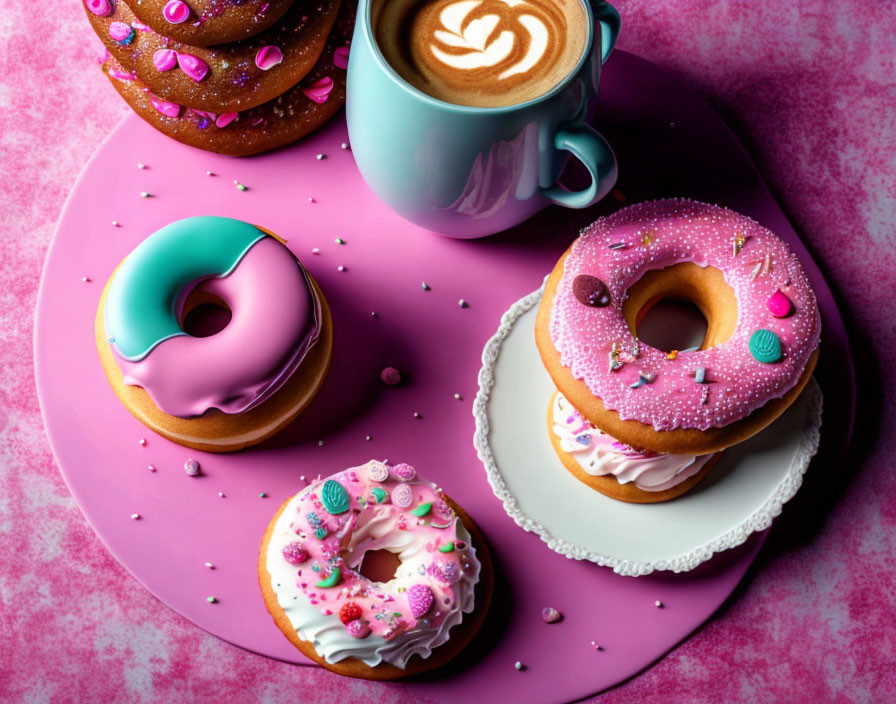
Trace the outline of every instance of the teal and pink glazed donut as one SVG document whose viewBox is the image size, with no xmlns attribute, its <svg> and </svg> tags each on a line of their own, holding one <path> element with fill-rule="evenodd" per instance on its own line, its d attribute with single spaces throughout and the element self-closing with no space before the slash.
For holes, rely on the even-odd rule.
<svg viewBox="0 0 896 704">
<path fill-rule="evenodd" d="M 297 413 L 295 403 L 269 403 L 283 392 L 310 400 L 326 369 L 317 353 L 307 366 L 309 355 L 321 342 L 323 328 L 330 326 L 316 285 L 289 249 L 270 233 L 248 223 L 229 218 L 205 216 L 181 219 L 151 234 L 125 258 L 107 284 L 98 313 L 97 327 L 103 330 L 98 344 L 107 374 L 125 405 L 143 421 L 152 409 L 150 427 L 180 442 L 190 437 L 173 437 L 163 431 L 170 425 L 177 435 L 190 425 L 197 441 L 207 434 L 206 443 L 220 450 L 231 449 L 231 440 L 242 446 L 259 440 Z M 231 313 L 225 327 L 205 337 L 188 333 L 184 326 L 185 315 L 197 303 L 211 302 Z"/>
<path fill-rule="evenodd" d="M 372 461 L 323 479 L 318 478 L 282 505 L 265 532 L 259 556 L 259 581 L 267 608 L 286 637 L 309 658 L 340 674 L 371 679 L 396 679 L 445 664 L 465 647 L 478 630 L 488 606 L 492 587 L 491 562 L 481 534 L 467 514 L 435 485 L 419 478 L 411 465 Z M 393 552 L 398 564 L 391 579 L 377 581 L 366 576 L 362 564 L 369 552 Z"/>
<path fill-rule="evenodd" d="M 536 339 L 541 356 L 562 397 L 593 427 L 624 445 L 644 452 L 699 457 L 714 454 L 759 432 L 788 408 L 807 382 L 816 363 L 821 324 L 814 293 L 799 260 L 779 237 L 750 218 L 718 206 L 680 199 L 635 204 L 599 220 L 584 230 L 559 261 L 547 281 L 536 324 Z M 664 351 L 647 345 L 637 337 L 638 323 L 653 304 L 668 297 L 693 300 L 707 320 L 707 337 L 698 349 Z"/>
</svg>

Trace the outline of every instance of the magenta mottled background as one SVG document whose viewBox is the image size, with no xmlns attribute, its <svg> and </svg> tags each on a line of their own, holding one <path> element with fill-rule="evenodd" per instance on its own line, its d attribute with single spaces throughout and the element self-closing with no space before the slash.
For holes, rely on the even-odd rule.
<svg viewBox="0 0 896 704">
<path fill-rule="evenodd" d="M 596 699 L 601 702 L 786 701 L 884 702 L 896 696 L 896 447 L 893 443 L 896 323 L 896 9 L 884 1 L 725 2 L 617 0 L 624 22 L 619 45 L 667 67 L 697 89 L 725 118 L 745 144 L 830 281 L 851 331 L 858 375 L 859 408 L 853 449 L 838 477 L 813 487 L 811 497 L 785 509 L 753 569 L 725 607 L 700 631 L 648 671 Z M 154 599 L 115 562 L 85 523 L 57 470 L 43 432 L 32 370 L 33 313 L 43 259 L 66 195 L 88 157 L 127 110 L 95 66 L 97 44 L 76 1 L 41 4 L 0 0 L 0 369 L 0 701 L 302 701 L 309 690 L 317 702 L 412 701 L 404 686 L 367 684 L 268 660 L 211 637 Z"/>
</svg>

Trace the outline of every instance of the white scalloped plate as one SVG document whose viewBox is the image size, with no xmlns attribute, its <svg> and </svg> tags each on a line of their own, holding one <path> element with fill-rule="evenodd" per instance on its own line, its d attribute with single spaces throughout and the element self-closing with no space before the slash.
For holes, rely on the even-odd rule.
<svg viewBox="0 0 896 704">
<path fill-rule="evenodd" d="M 658 570 L 690 571 L 720 551 L 741 545 L 751 533 L 766 529 L 801 485 L 804 473 L 818 446 L 822 404 L 821 390 L 813 378 L 791 408 L 766 430 L 726 452 L 704 481 L 681 498 L 661 504 L 641 505 L 614 501 L 585 486 L 568 472 L 557 457 L 547 436 L 546 411 L 554 386 L 541 361 L 534 340 L 535 313 L 542 294 L 541 289 L 519 300 L 503 315 L 499 329 L 484 347 L 478 392 L 473 409 L 476 425 L 474 443 L 495 494 L 518 525 L 540 536 L 551 549 L 570 558 L 591 561 L 624 575 L 639 576 Z"/>
</svg>

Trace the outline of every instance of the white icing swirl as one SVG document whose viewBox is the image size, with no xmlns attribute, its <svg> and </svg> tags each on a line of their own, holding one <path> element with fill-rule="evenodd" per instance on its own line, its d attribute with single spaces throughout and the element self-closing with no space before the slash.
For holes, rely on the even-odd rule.
<svg viewBox="0 0 896 704">
<path fill-rule="evenodd" d="M 317 654 L 333 665 L 347 658 L 356 658 L 372 668 L 384 662 L 403 669 L 412 655 L 428 658 L 434 649 L 448 641 L 451 629 L 462 621 L 463 615 L 474 610 L 474 589 L 479 580 L 480 565 L 470 541 L 470 535 L 458 517 L 447 532 L 456 532 L 456 540 L 467 542 L 466 565 L 450 588 L 454 598 L 446 608 L 444 601 L 435 605 L 445 615 L 437 626 L 419 624 L 388 639 L 374 633 L 360 640 L 352 636 L 335 613 L 328 614 L 327 601 L 312 604 L 299 587 L 295 567 L 283 558 L 283 547 L 297 539 L 293 522 L 304 496 L 320 486 L 312 484 L 289 501 L 275 524 L 266 552 L 266 565 L 278 602 L 300 639 L 311 642 Z M 401 592 L 420 582 L 422 571 L 433 561 L 433 553 L 426 551 L 427 535 L 414 527 L 406 530 L 397 528 L 396 513 L 385 505 L 376 508 L 374 515 L 360 520 L 340 550 L 345 565 L 354 570 L 359 567 L 366 552 L 383 549 L 395 553 L 401 562 L 392 581 L 381 586 L 383 592 L 393 594 Z M 405 483 L 435 490 L 435 486 L 426 482 L 413 481 Z M 363 484 L 368 473 L 361 468 L 355 468 Z"/>
<path fill-rule="evenodd" d="M 643 453 L 624 445 L 608 435 L 595 428 L 558 392 L 552 401 L 553 432 L 558 439 L 561 449 L 573 456 L 583 471 L 592 476 L 613 475 L 621 485 L 632 482 L 641 490 L 651 492 L 664 491 L 677 485 L 698 473 L 714 455 L 695 456 L 675 454 Z"/>
</svg>

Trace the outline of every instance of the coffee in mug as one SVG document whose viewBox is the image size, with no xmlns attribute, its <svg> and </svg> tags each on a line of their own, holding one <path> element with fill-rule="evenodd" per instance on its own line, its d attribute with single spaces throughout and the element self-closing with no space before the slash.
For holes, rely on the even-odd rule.
<svg viewBox="0 0 896 704">
<path fill-rule="evenodd" d="M 493 108 L 520 104 L 546 94 L 573 71 L 582 57 L 589 37 L 586 14 L 580 0 L 372 0 L 371 18 L 375 40 L 386 61 L 406 82 L 431 97 L 457 105 Z"/>
</svg>

